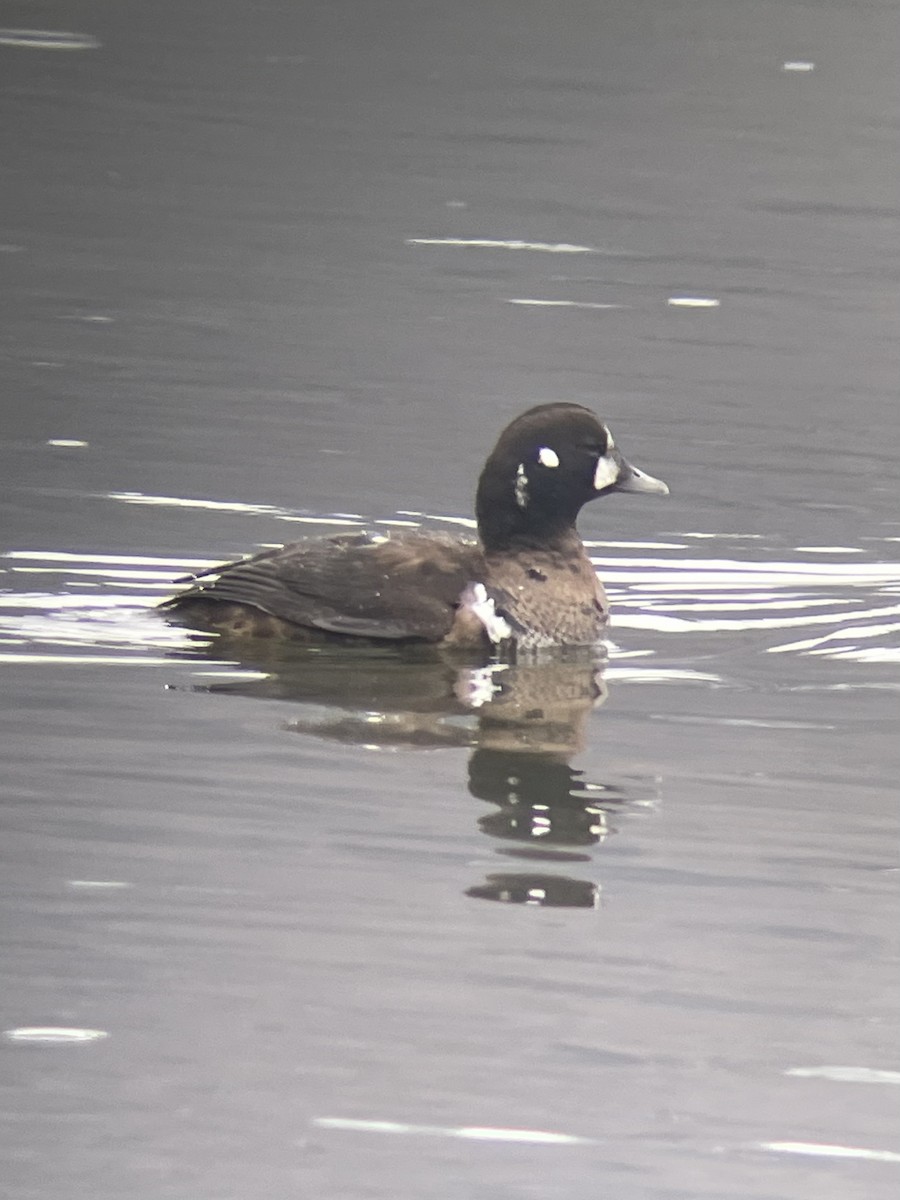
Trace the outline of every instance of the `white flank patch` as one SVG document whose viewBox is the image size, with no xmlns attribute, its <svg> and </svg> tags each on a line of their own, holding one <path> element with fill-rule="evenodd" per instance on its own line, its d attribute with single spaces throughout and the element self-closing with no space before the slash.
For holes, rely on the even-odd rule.
<svg viewBox="0 0 900 1200">
<path fill-rule="evenodd" d="M 470 586 L 468 594 L 464 599 L 470 609 L 482 623 L 492 643 L 498 644 L 510 638 L 513 630 L 503 617 L 496 613 L 494 600 L 488 596 L 484 585 L 479 582 Z"/>
<path fill-rule="evenodd" d="M 812 72 L 815 67 L 814 62 L 807 60 L 788 60 L 783 63 L 782 70 L 786 72 L 807 73 Z"/>
<path fill-rule="evenodd" d="M 550 468 L 555 468 L 559 466 L 560 460 L 556 452 L 551 447 L 541 447 L 538 454 L 538 460 L 541 465 Z"/>
<path fill-rule="evenodd" d="M 82 440 L 72 439 L 48 439 L 45 444 L 49 446 L 63 448 L 83 448 L 88 446 L 88 442 Z"/>
<path fill-rule="evenodd" d="M 620 469 L 616 461 L 607 455 L 603 455 L 598 461 L 594 478 L 594 487 L 597 492 L 613 485 L 619 479 Z"/>
</svg>

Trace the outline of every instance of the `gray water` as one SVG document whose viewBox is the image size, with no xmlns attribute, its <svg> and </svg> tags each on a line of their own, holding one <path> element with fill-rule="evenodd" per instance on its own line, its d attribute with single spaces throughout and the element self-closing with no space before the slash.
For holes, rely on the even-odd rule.
<svg viewBox="0 0 900 1200">
<path fill-rule="evenodd" d="M 307 1196 L 320 1200 L 877 1199 L 897 1195 L 897 784 L 900 639 L 897 356 L 900 15 L 894 3 L 507 2 L 25 3 L 0 5 L 0 271 L 3 752 L 2 1093 L 4 1195 L 14 1200 L 223 1200 Z M 487 673 L 384 655 L 241 652 L 165 624 L 150 610 L 182 573 L 262 545 L 358 525 L 468 528 L 476 474 L 499 428 L 525 406 L 561 398 L 595 407 L 630 458 L 671 485 L 665 500 L 613 497 L 586 510 L 581 528 L 614 603 L 609 661 Z"/>
</svg>

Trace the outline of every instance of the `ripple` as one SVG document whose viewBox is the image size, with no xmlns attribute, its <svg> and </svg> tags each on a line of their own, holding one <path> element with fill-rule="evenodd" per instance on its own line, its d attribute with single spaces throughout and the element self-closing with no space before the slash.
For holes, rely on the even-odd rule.
<svg viewBox="0 0 900 1200">
<path fill-rule="evenodd" d="M 429 238 L 419 237 L 405 239 L 405 244 L 420 246 L 437 246 L 484 249 L 504 249 L 569 254 L 597 254 L 602 252 L 591 246 L 563 243 L 530 242 L 517 239 L 507 240 L 484 238 L 474 238 L 466 239 L 457 237 Z"/>
<path fill-rule="evenodd" d="M 591 302 L 568 299 L 511 298 L 505 302 L 516 306 L 550 308 L 566 308 L 586 310 L 621 310 L 630 306 L 620 303 Z"/>
<path fill-rule="evenodd" d="M 669 656 L 676 637 L 680 653 L 720 653 L 745 646 L 752 635 L 756 651 L 874 667 L 895 666 L 900 662 L 900 563 L 874 560 L 873 551 L 854 546 L 801 547 L 768 555 L 758 539 L 751 541 L 753 558 L 741 558 L 749 534 L 713 535 L 672 531 L 666 540 L 589 542 L 588 549 L 611 598 L 615 639 L 625 644 L 609 647 L 613 663 L 607 676 L 620 682 L 693 683 L 716 686 L 728 682 L 718 670 L 654 661 Z M 26 586 L 0 592 L 0 659 L 33 662 L 85 661 L 90 655 L 105 655 L 104 661 L 157 663 L 161 654 L 174 651 L 195 656 L 215 639 L 161 621 L 153 609 L 179 576 L 215 567 L 219 559 L 145 554 L 77 553 L 61 550 L 15 550 L 2 557 L 8 579 Z M 124 502 L 260 515 L 310 525 L 311 532 L 363 526 L 414 528 L 441 523 L 471 528 L 471 518 L 407 511 L 371 521 L 354 514 L 301 515 L 275 506 L 237 501 L 113 493 L 110 498 Z M 688 537 L 710 553 L 683 557 Z M 828 560 L 798 557 L 812 550 L 829 553 Z"/>
<path fill-rule="evenodd" d="M 101 44 L 98 39 L 90 35 L 72 32 L 29 29 L 0 28 L 0 44 L 13 47 L 47 50 L 79 50 L 98 49 Z"/>
<path fill-rule="evenodd" d="M 652 666 L 639 666 L 634 668 L 628 667 L 607 667 L 604 673 L 604 679 L 608 681 L 638 683 L 709 683 L 720 684 L 725 681 L 719 674 L 686 668 L 656 668 Z"/>
<path fill-rule="evenodd" d="M 22 1044 L 59 1045 L 72 1045 L 85 1044 L 106 1038 L 108 1033 L 101 1030 L 65 1027 L 51 1027 L 21 1027 L 4 1031 L 4 1037 L 9 1041 Z"/>
<path fill-rule="evenodd" d="M 780 1141 L 759 1143 L 759 1148 L 777 1153 L 784 1153 L 816 1157 L 849 1159 L 900 1164 L 900 1153 L 886 1150 L 831 1144 Z"/>
<path fill-rule="evenodd" d="M 873 1083 L 900 1086 L 900 1071 L 850 1066 L 817 1066 L 790 1068 L 784 1072 L 789 1076 L 807 1078 L 821 1078 L 838 1082 Z"/>
<path fill-rule="evenodd" d="M 324 1117 L 313 1118 L 313 1125 L 322 1129 L 395 1135 L 425 1136 L 562 1146 L 595 1144 L 591 1139 L 565 1133 L 544 1130 L 478 1126 L 448 1127 L 406 1123 L 376 1119 Z"/>
<path fill-rule="evenodd" d="M 168 559 L 155 556 L 69 553 L 64 551 L 18 551 L 4 554 L 5 572 L 11 581 L 49 577 L 59 581 L 54 590 L 9 590 L 0 592 L 0 661 L 11 663 L 86 665 L 158 665 L 171 663 L 171 652 L 196 652 L 212 640 L 161 621 L 153 610 L 161 597 L 171 591 L 172 577 L 216 564 L 206 559 Z M 74 589 L 88 587 L 87 592 Z"/>
<path fill-rule="evenodd" d="M 745 561 L 735 557 L 669 558 L 653 555 L 624 558 L 607 554 L 591 554 L 609 593 L 617 630 L 633 630 L 648 634 L 704 636 L 706 650 L 713 635 L 759 635 L 759 649 L 769 653 L 803 655 L 868 663 L 896 663 L 900 654 L 900 562 L 860 561 L 857 547 L 821 547 L 831 554 L 845 554 L 849 561 L 809 561 L 783 557 Z M 797 547 L 792 553 L 808 553 L 811 547 Z M 790 631 L 793 635 L 786 640 L 776 635 Z M 706 544 L 714 551 L 715 539 Z"/>
<path fill-rule="evenodd" d="M 358 519 L 346 517 L 324 517 L 299 515 L 290 510 L 267 504 L 258 504 L 235 501 L 150 495 L 138 492 L 110 492 L 108 498 L 130 504 L 187 509 L 200 509 L 225 512 L 244 513 L 251 515 L 275 516 L 280 519 L 323 526 L 355 526 L 361 524 Z"/>
<path fill-rule="evenodd" d="M 718 298 L 690 296 L 674 296 L 668 298 L 667 303 L 670 307 L 678 307 L 696 309 L 707 309 L 720 307 L 721 302 Z"/>
</svg>

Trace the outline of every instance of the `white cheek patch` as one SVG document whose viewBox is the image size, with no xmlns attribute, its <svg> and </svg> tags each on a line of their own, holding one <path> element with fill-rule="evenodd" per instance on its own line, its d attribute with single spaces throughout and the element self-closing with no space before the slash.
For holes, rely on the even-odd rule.
<svg viewBox="0 0 900 1200">
<path fill-rule="evenodd" d="M 528 501 L 528 479 L 525 471 L 524 464 L 520 463 L 517 468 L 515 486 L 515 497 L 517 505 L 522 509 L 526 508 Z"/>
<path fill-rule="evenodd" d="M 550 468 L 555 468 L 559 466 L 560 460 L 558 454 L 550 447 L 541 447 L 538 453 L 538 462 L 545 467 Z"/>
<path fill-rule="evenodd" d="M 594 488 L 598 492 L 615 484 L 620 476 L 620 468 L 617 462 L 607 454 L 601 457 L 598 461 L 594 478 Z"/>
</svg>

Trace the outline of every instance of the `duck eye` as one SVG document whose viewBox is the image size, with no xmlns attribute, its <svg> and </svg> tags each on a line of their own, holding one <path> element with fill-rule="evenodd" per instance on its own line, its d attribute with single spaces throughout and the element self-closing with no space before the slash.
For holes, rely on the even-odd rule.
<svg viewBox="0 0 900 1200">
<path fill-rule="evenodd" d="M 540 447 L 537 458 L 539 463 L 545 467 L 550 468 L 555 468 L 559 466 L 560 460 L 558 454 L 550 447 Z"/>
</svg>

